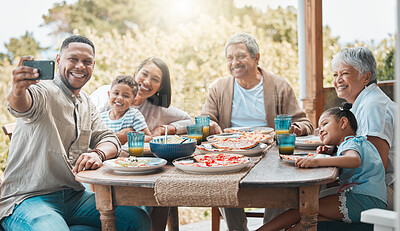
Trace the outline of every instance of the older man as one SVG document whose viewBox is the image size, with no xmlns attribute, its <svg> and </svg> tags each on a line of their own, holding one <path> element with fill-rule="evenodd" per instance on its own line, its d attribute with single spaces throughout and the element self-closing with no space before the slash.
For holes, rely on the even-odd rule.
<svg viewBox="0 0 400 231">
<path fill-rule="evenodd" d="M 5 230 L 69 230 L 69 225 L 82 225 L 100 228 L 100 213 L 96 210 L 94 193 L 86 191 L 84 186 L 75 180 L 74 174 L 85 169 L 96 169 L 100 167 L 105 159 L 112 158 L 119 154 L 120 144 L 115 135 L 101 120 L 89 98 L 81 89 L 91 78 L 95 63 L 95 49 L 93 43 L 85 37 L 76 35 L 65 39 L 57 56 L 56 61 L 58 72 L 54 79 L 50 81 L 42 81 L 34 79 L 39 76 L 39 70 L 22 65 L 24 60 L 34 60 L 31 56 L 22 57 L 17 68 L 13 72 L 12 88 L 8 96 L 8 111 L 18 119 L 10 146 L 7 166 L 4 181 L 1 186 L 0 211 L 1 227 Z M 117 207 L 116 212 L 116 223 L 118 230 L 150 230 L 151 223 L 148 214 L 139 207 Z"/>
<path fill-rule="evenodd" d="M 213 134 L 221 133 L 224 128 L 231 127 L 254 126 L 265 126 L 274 127 L 274 118 L 280 114 L 288 114 L 292 115 L 292 131 L 297 135 L 305 135 L 313 133 L 313 124 L 306 118 L 305 114 L 298 104 L 293 89 L 285 79 L 271 73 L 258 66 L 261 57 L 258 45 L 255 39 L 252 35 L 244 33 L 238 33 L 229 38 L 225 46 L 225 54 L 229 70 L 232 75 L 217 79 L 210 87 L 207 98 L 202 110 L 201 115 L 210 115 L 210 133 Z M 247 221 L 243 209 L 226 208 L 221 210 L 229 230 L 247 230 Z"/>
</svg>

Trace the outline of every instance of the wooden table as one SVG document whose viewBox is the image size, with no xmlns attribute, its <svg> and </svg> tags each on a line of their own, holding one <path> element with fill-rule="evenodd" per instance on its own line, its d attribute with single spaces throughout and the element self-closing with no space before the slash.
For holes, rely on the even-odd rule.
<svg viewBox="0 0 400 231">
<path fill-rule="evenodd" d="M 337 168 L 324 168 L 302 169 L 296 167 L 292 164 L 280 160 L 278 153 L 277 147 L 273 147 L 250 171 L 240 182 L 239 199 L 239 207 L 247 208 L 251 207 L 260 208 L 299 208 L 301 216 L 301 223 L 306 230 L 316 230 L 318 210 L 318 197 L 320 185 L 334 181 L 338 174 Z M 152 174 L 138 175 L 117 175 L 103 167 L 96 170 L 90 170 L 81 172 L 76 175 L 76 180 L 94 185 L 96 193 L 96 206 L 101 215 L 102 230 L 115 230 L 115 208 L 117 205 L 138 206 L 158 206 L 154 196 L 154 189 L 156 181 L 160 176 L 174 166 L 166 166 Z M 203 207 L 213 207 L 209 204 L 204 204 Z M 300 150 L 296 150 L 296 152 L 305 152 Z"/>
</svg>

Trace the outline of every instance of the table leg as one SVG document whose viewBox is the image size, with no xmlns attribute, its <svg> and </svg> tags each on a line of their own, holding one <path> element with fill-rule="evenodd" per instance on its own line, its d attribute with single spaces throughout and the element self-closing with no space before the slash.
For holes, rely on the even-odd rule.
<svg viewBox="0 0 400 231">
<path fill-rule="evenodd" d="M 317 224 L 318 220 L 317 220 L 319 209 L 319 185 L 311 185 L 313 186 L 308 186 L 300 187 L 299 190 L 299 210 L 301 218 L 300 222 L 301 226 L 302 224 L 303 230 L 312 230 L 316 231 L 317 229 Z"/>
<path fill-rule="evenodd" d="M 116 206 L 113 204 L 112 193 L 112 186 L 96 185 L 95 186 L 96 208 L 99 210 L 101 223 L 102 225 L 102 231 L 114 231 L 116 230 L 115 215 L 115 210 Z"/>
<path fill-rule="evenodd" d="M 170 207 L 169 213 L 168 220 L 167 224 L 168 228 L 169 231 L 179 231 L 179 222 L 178 207 Z"/>
<path fill-rule="evenodd" d="M 221 214 L 218 207 L 212 207 L 211 210 L 211 226 L 212 224 L 211 230 L 214 231 L 219 231 L 220 229 L 220 220 Z"/>
</svg>

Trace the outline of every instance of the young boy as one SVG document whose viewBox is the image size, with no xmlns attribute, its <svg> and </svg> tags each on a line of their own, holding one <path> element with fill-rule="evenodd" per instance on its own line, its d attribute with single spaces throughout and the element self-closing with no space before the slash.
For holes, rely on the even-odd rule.
<svg viewBox="0 0 400 231">
<path fill-rule="evenodd" d="M 101 117 L 108 127 L 110 129 L 114 131 L 122 144 L 126 143 L 127 139 L 127 132 L 120 132 L 121 130 L 126 129 L 129 131 L 142 131 L 146 134 L 145 141 L 147 142 L 152 139 L 150 131 L 148 127 L 142 114 L 136 109 L 130 107 L 133 103 L 137 93 L 138 89 L 138 85 L 132 76 L 128 75 L 119 75 L 113 80 L 110 91 L 108 93 L 111 110 L 102 113 Z"/>
</svg>

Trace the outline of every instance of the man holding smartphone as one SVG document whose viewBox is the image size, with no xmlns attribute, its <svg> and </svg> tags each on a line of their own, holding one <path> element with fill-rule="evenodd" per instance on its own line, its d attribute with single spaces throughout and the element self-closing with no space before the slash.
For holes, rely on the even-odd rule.
<svg viewBox="0 0 400 231">
<path fill-rule="evenodd" d="M 8 165 L 5 171 L 4 181 L 1 186 L 0 211 L 1 226 L 6 230 L 69 230 L 68 226 L 77 224 L 100 228 L 101 224 L 95 205 L 94 193 L 86 191 L 83 185 L 75 180 L 74 174 L 85 169 L 98 169 L 104 160 L 118 156 L 120 149 L 120 144 L 114 133 L 107 129 L 106 125 L 102 122 L 87 94 L 80 90 L 90 80 L 95 64 L 95 49 L 93 43 L 83 36 L 75 35 L 64 40 L 56 60 L 58 71 L 54 79 L 50 81 L 33 80 L 40 76 L 37 69 L 21 65 L 25 60 L 34 60 L 31 56 L 22 57 L 17 68 L 13 70 L 13 79 L 12 88 L 7 98 L 9 112 L 18 119 L 10 145 L 8 160 Z M 116 209 L 116 224 L 118 230 L 150 230 L 151 223 L 148 214 L 141 207 L 121 206 Z"/>
</svg>

